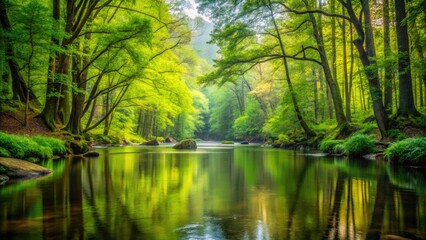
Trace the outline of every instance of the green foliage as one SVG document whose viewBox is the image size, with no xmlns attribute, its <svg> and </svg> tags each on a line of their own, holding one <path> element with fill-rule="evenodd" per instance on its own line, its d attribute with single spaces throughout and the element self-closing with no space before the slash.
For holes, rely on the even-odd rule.
<svg viewBox="0 0 426 240">
<path fill-rule="evenodd" d="M 250 138 L 261 137 L 262 135 L 262 127 L 265 121 L 265 117 L 258 103 L 254 99 L 248 98 L 247 104 L 245 108 L 244 114 L 236 119 L 235 120 L 233 125 L 234 135 L 236 138 L 245 140 Z"/>
<path fill-rule="evenodd" d="M 0 157 L 11 157 L 11 156 L 10 152 L 6 149 L 2 147 L 0 147 Z"/>
<path fill-rule="evenodd" d="M 234 144 L 234 142 L 230 140 L 222 140 L 221 143 L 224 144 Z"/>
<path fill-rule="evenodd" d="M 53 155 L 62 156 L 66 154 L 67 152 L 65 146 L 64 141 L 55 138 L 40 136 L 35 136 L 31 139 L 41 146 L 47 147 L 51 149 L 53 154 Z"/>
<path fill-rule="evenodd" d="M 31 158 L 35 158 L 41 160 L 45 160 L 49 159 L 53 157 L 53 152 L 50 147 L 44 146 L 39 144 L 31 138 L 27 136 L 10 135 L 0 132 L 0 145 L 5 149 L 10 152 L 10 157 L 27 160 Z"/>
<path fill-rule="evenodd" d="M 391 129 L 389 130 L 388 131 L 388 137 L 389 137 L 398 141 L 400 141 L 406 138 L 404 134 L 398 129 Z"/>
<path fill-rule="evenodd" d="M 357 132 L 359 133 L 362 134 L 369 134 L 373 132 L 373 131 L 377 129 L 377 123 L 373 122 L 369 122 L 371 123 L 365 123 L 361 125 L 361 129 Z"/>
<path fill-rule="evenodd" d="M 369 136 L 362 134 L 357 133 L 349 138 L 350 139 L 347 139 L 343 145 L 344 153 L 350 156 L 361 156 L 366 154 L 373 153 L 375 150 L 375 143 L 373 139 Z"/>
<path fill-rule="evenodd" d="M 333 147 L 333 153 L 338 154 L 344 154 L 345 152 L 345 148 L 344 143 L 340 143 L 342 144 L 338 144 Z"/>
<path fill-rule="evenodd" d="M 280 135 L 279 133 L 277 140 L 274 140 L 276 141 L 274 142 L 279 144 L 292 142 L 292 139 L 290 139 L 289 135 L 282 133 Z"/>
<path fill-rule="evenodd" d="M 340 145 L 339 148 L 340 151 L 340 148 L 344 142 L 344 140 L 322 140 L 320 144 L 320 151 L 330 153 L 335 152 L 335 147 L 338 145 Z"/>
<path fill-rule="evenodd" d="M 2 174 L 6 173 L 7 169 L 3 166 L 0 165 L 0 174 Z"/>
<path fill-rule="evenodd" d="M 120 139 L 118 137 L 114 136 L 108 136 L 101 134 L 95 134 L 91 136 L 93 140 L 94 141 L 99 144 L 116 144 L 120 143 Z"/>
<path fill-rule="evenodd" d="M 384 153 L 385 157 L 394 163 L 398 165 L 422 166 L 426 165 L 426 138 L 409 138 L 393 143 L 390 147 L 386 149 Z"/>
</svg>

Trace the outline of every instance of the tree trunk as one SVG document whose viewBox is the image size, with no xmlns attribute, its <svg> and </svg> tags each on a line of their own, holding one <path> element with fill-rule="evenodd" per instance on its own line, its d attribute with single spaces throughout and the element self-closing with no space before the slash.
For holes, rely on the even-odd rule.
<svg viewBox="0 0 426 240">
<path fill-rule="evenodd" d="M 107 115 L 110 110 L 110 92 L 107 92 L 104 101 L 104 109 L 105 115 Z M 110 126 L 110 116 L 106 116 L 105 120 L 104 121 L 104 129 L 103 133 L 106 137 L 108 135 Z M 111 82 L 109 76 L 108 79 L 108 85 L 110 88 Z"/>
<path fill-rule="evenodd" d="M 322 27 L 319 23 L 318 25 L 315 17 L 312 13 L 308 13 L 313 27 L 314 36 L 316 40 L 317 46 L 321 61 L 321 64 L 323 68 L 325 77 L 328 87 L 330 91 L 331 98 L 332 98 L 337 122 L 339 127 L 348 125 L 348 122 L 343 110 L 343 104 L 339 88 L 337 81 L 333 77 L 329 65 L 325 48 L 323 38 Z M 308 7 L 308 3 L 304 0 L 305 5 Z"/>
<path fill-rule="evenodd" d="M 23 103 L 27 103 L 27 96 L 26 92 L 29 91 L 28 98 L 29 101 L 33 101 L 35 104 L 39 104 L 36 96 L 35 95 L 25 82 L 19 70 L 19 67 L 15 60 L 15 54 L 13 50 L 13 45 L 11 41 L 6 41 L 4 47 L 5 55 L 12 79 L 12 84 L 13 98 Z M 0 0 L 0 24 L 4 32 L 8 32 L 11 31 L 11 25 L 7 13 L 6 4 L 5 0 Z"/>
<path fill-rule="evenodd" d="M 384 83 L 384 106 L 388 114 L 392 114 L 392 71 L 393 65 L 391 61 L 390 63 L 390 58 L 392 54 L 391 50 L 390 41 L 390 30 L 389 7 L 389 0 L 383 0 L 383 16 L 384 38 L 384 49 L 385 67 L 384 72 L 385 70 Z"/>
<path fill-rule="evenodd" d="M 325 114 L 326 116 L 325 110 L 326 112 L 325 108 L 326 92 L 327 90 L 325 84 L 324 85 L 323 71 L 319 71 L 318 74 L 320 86 L 320 94 L 321 92 L 320 99 L 321 107 L 320 111 L 321 115 L 321 121 L 324 121 L 325 119 Z"/>
<path fill-rule="evenodd" d="M 299 123 L 304 131 L 306 136 L 309 138 L 316 136 L 316 133 L 311 129 L 310 128 L 306 122 L 298 105 L 296 94 L 294 91 L 290 76 L 289 71 L 286 54 L 285 50 L 279 29 L 275 19 L 273 9 L 272 11 L 272 6 L 269 6 L 271 16 L 277 36 L 277 38 L 279 42 L 280 49 L 283 56 L 282 61 L 283 59 L 283 65 L 285 70 L 286 80 L 289 88 L 289 92 L 291 96 L 293 104 L 296 114 Z"/>
<path fill-rule="evenodd" d="M 70 118 L 67 125 L 66 130 L 73 134 L 80 135 L 82 131 L 81 120 L 83 116 L 84 105 L 85 101 L 85 95 L 87 84 L 87 80 L 88 70 L 86 67 L 90 61 L 88 56 L 90 52 L 89 42 L 91 38 L 91 33 L 87 33 L 85 36 L 85 43 L 83 49 L 83 55 L 82 57 L 75 55 L 76 60 L 73 64 L 74 71 L 73 72 L 73 81 L 78 89 L 78 91 L 72 93 L 72 104 Z M 80 71 L 84 68 L 83 72 Z"/>
<path fill-rule="evenodd" d="M 55 130 L 57 124 L 62 125 L 68 122 L 71 112 L 72 104 L 77 104 L 72 102 L 69 84 L 63 84 L 70 81 L 64 78 L 69 77 L 70 57 L 64 52 L 59 53 L 55 53 L 57 56 L 52 55 L 50 59 L 49 70 L 53 70 L 52 75 L 48 80 L 48 84 L 46 101 L 44 109 L 40 115 L 44 120 L 47 126 L 53 130 Z M 70 36 L 67 38 L 62 39 L 60 44 L 58 40 L 58 46 L 61 46 L 63 51 L 68 50 L 72 47 L 73 42 L 79 37 L 80 33 L 95 9 L 99 1 L 90 1 L 80 2 L 76 5 L 76 0 L 69 0 L 71 1 L 66 1 L 65 30 Z M 60 0 L 53 0 L 53 17 L 57 22 L 60 18 Z M 57 78 L 62 78 L 59 82 Z"/>
<path fill-rule="evenodd" d="M 407 24 L 402 22 L 406 18 L 405 4 L 405 0 L 395 0 L 395 9 L 396 27 L 398 47 L 398 62 L 399 84 L 399 107 L 397 113 L 398 116 L 402 116 L 407 117 L 411 115 L 419 115 L 414 103 L 412 83 L 410 63 L 410 54 L 408 32 L 407 28 Z"/>
<path fill-rule="evenodd" d="M 58 57 L 56 52 L 51 52 L 49 57 L 48 76 L 46 90 L 46 101 L 43 110 L 39 116 L 43 119 L 47 127 L 52 130 L 56 130 L 56 106 L 59 99 L 57 95 L 60 88 L 59 84 L 57 82 L 57 74 L 56 76 L 57 69 L 57 65 Z M 53 0 L 52 14 L 54 22 L 53 25 L 53 29 L 59 31 L 59 26 L 58 26 L 60 18 L 60 0 Z M 58 39 L 52 37 L 51 42 L 59 48 L 60 44 Z"/>
<path fill-rule="evenodd" d="M 347 56 L 346 37 L 346 21 L 342 21 L 342 33 L 343 53 L 343 69 L 345 96 L 345 103 L 346 117 L 348 121 L 351 121 L 351 116 L 350 105 L 351 95 L 348 75 L 347 62 Z M 343 16 L 345 14 L 344 7 L 342 11 Z"/>
<path fill-rule="evenodd" d="M 382 137 L 387 137 L 388 121 L 388 117 L 383 104 L 383 100 L 376 61 L 376 57 L 370 13 L 368 0 L 362 0 L 365 23 L 365 32 L 362 24 L 359 20 L 354 11 L 350 0 L 345 1 L 340 0 L 347 10 L 351 20 L 358 34 L 358 39 L 354 40 L 354 43 L 358 51 L 362 63 L 364 67 L 364 71 L 368 80 L 371 99 L 373 105 L 373 109 L 377 124 Z M 365 41 L 365 48 L 364 45 L 364 39 Z"/>
<path fill-rule="evenodd" d="M 315 122 L 318 122 L 319 120 L 319 106 L 318 101 L 319 103 L 318 96 L 318 89 L 317 82 L 316 69 L 314 68 L 312 68 L 313 83 L 314 97 L 314 110 Z"/>
</svg>

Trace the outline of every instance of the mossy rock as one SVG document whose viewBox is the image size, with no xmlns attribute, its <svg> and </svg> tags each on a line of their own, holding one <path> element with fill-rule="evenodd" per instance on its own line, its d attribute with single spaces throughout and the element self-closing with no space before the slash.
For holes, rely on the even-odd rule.
<svg viewBox="0 0 426 240">
<path fill-rule="evenodd" d="M 156 139 L 152 139 L 152 140 L 142 143 L 142 145 L 154 146 L 158 146 L 160 144 L 158 140 Z"/>
<path fill-rule="evenodd" d="M 175 149 L 195 149 L 193 150 L 197 149 L 197 145 L 195 140 L 193 139 L 187 139 L 183 140 L 179 142 L 175 145 L 172 147 Z"/>
<path fill-rule="evenodd" d="M 234 142 L 229 140 L 224 140 L 220 143 L 225 144 L 234 144 Z"/>
<path fill-rule="evenodd" d="M 83 140 L 67 140 L 65 144 L 67 149 L 69 153 L 74 154 L 83 154 L 89 151 L 87 142 Z"/>
</svg>

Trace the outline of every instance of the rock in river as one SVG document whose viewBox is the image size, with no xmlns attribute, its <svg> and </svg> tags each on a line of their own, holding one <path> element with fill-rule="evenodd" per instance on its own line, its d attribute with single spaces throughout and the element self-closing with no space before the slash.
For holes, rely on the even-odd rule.
<svg viewBox="0 0 426 240">
<path fill-rule="evenodd" d="M 51 173 L 52 171 L 48 169 L 33 163 L 26 161 L 17 159 L 9 158 L 0 158 L 0 165 L 1 167 L 2 165 L 5 170 L 6 171 L 2 174 L 7 176 L 11 179 L 25 179 L 39 177 Z"/>
<path fill-rule="evenodd" d="M 172 147 L 175 149 L 197 149 L 197 145 L 195 140 L 193 139 L 187 139 L 183 140 L 179 142 L 175 145 Z"/>
</svg>

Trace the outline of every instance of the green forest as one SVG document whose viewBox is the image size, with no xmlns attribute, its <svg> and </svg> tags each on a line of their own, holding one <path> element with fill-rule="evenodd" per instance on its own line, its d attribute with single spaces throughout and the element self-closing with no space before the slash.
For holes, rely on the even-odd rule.
<svg viewBox="0 0 426 240">
<path fill-rule="evenodd" d="M 104 138 L 110 141 L 139 143 L 152 139 L 164 139 L 170 137 L 179 140 L 189 138 L 208 140 L 226 140 L 288 143 L 310 141 L 317 144 L 323 139 L 344 139 L 356 132 L 371 134 L 374 138 L 385 142 L 426 135 L 425 107 L 426 103 L 426 2 L 421 0 L 374 0 L 319 0 L 197 0 L 198 16 L 194 18 L 185 13 L 191 1 L 172 0 L 129 1 L 125 0 L 88 0 L 52 1 L 20 0 L 16 1 L 0 0 L 1 29 L 0 34 L 0 111 L 2 116 L 20 124 L 23 130 L 30 128 L 32 121 L 41 120 L 48 131 L 80 136 Z M 2 130 L 7 132 L 8 126 L 2 123 Z"/>
</svg>

